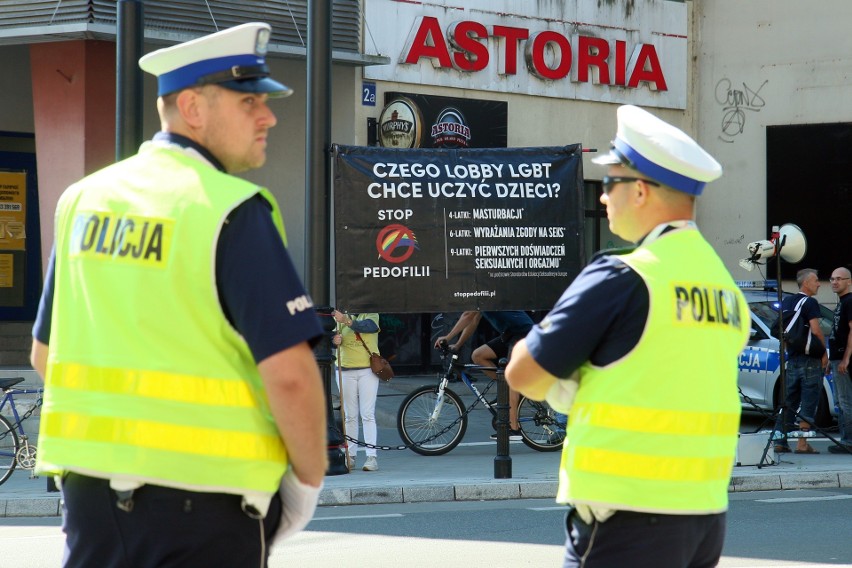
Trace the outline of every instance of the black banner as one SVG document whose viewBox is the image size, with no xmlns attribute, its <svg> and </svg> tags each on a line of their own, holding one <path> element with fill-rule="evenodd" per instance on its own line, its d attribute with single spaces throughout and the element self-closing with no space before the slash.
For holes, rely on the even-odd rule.
<svg viewBox="0 0 852 568">
<path fill-rule="evenodd" d="M 549 309 L 583 266 L 582 150 L 578 144 L 561 147 L 472 149 L 394 149 L 374 147 L 334 146 L 334 186 L 337 307 L 356 312 L 413 312 L 481 310 Z"/>
</svg>

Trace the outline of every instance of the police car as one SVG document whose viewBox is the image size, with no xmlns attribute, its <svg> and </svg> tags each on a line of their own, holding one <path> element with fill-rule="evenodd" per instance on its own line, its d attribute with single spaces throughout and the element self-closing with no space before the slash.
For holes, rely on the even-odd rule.
<svg viewBox="0 0 852 568">
<path fill-rule="evenodd" d="M 747 347 L 740 353 L 738 382 L 743 410 L 755 410 L 754 406 L 770 411 L 783 402 L 783 396 L 780 389 L 780 366 L 778 332 L 773 325 L 777 320 L 779 305 L 776 285 L 775 281 L 742 281 L 737 283 L 749 304 L 751 315 L 751 332 Z M 816 418 L 817 426 L 829 426 L 836 415 L 834 387 L 829 377 L 824 377 L 823 381 L 824 389 L 818 406 Z M 825 338 L 830 335 L 833 319 L 833 311 L 820 304 L 821 315 L 820 324 Z M 792 294 L 784 293 L 786 297 Z"/>
</svg>

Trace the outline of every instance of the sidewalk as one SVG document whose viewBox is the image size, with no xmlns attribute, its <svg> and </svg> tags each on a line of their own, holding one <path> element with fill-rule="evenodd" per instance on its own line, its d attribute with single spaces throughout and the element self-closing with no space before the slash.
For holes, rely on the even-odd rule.
<svg viewBox="0 0 852 568">
<path fill-rule="evenodd" d="M 409 450 L 380 450 L 378 454 L 379 471 L 367 472 L 360 470 L 365 454 L 358 454 L 358 469 L 346 474 L 327 476 L 320 498 L 320 506 L 358 504 L 536 498 L 554 498 L 556 493 L 560 452 L 543 453 L 532 450 L 520 442 L 510 443 L 512 478 L 494 479 L 496 443 L 488 441 L 490 418 L 484 410 L 476 409 L 471 415 L 469 426 L 461 445 L 443 456 L 421 456 Z M 742 491 L 817 488 L 852 487 L 852 455 L 837 455 L 826 452 L 831 442 L 824 438 L 811 438 L 809 443 L 821 453 L 817 455 L 782 454 L 780 464 L 761 467 L 738 466 L 733 469 L 730 491 Z M 59 493 L 47 493 L 46 478 L 29 479 L 29 472 L 16 470 L 11 479 L 0 487 L 0 517 L 55 516 L 59 514 Z M 419 385 L 436 383 L 435 376 L 395 377 L 391 383 L 381 385 L 377 411 L 380 445 L 395 446 L 401 444 L 396 428 L 396 410 L 406 393 Z M 466 392 L 462 397 L 469 404 L 473 397 Z M 462 394 L 461 388 L 451 385 L 457 393 Z M 481 380 L 476 386 L 484 386 Z"/>
</svg>

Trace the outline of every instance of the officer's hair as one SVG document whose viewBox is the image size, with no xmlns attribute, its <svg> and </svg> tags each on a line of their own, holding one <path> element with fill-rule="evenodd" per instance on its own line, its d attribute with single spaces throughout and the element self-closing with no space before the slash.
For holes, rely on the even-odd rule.
<svg viewBox="0 0 852 568">
<path fill-rule="evenodd" d="M 660 193 L 664 201 L 671 204 L 682 203 L 687 202 L 694 205 L 696 196 L 673 188 L 667 185 L 661 184 L 657 187 L 652 187 Z"/>
<path fill-rule="evenodd" d="M 176 91 L 176 92 L 161 96 L 158 102 L 158 108 L 162 120 L 168 121 L 177 111 L 177 98 L 182 91 Z M 219 90 L 210 85 L 199 87 L 189 87 L 199 93 L 203 94 L 211 100 L 215 100 L 219 93 Z"/>
<path fill-rule="evenodd" d="M 157 106 L 161 121 L 170 122 L 177 111 L 177 98 L 179 94 L 179 91 L 159 97 Z"/>
<path fill-rule="evenodd" d="M 809 268 L 805 268 L 798 271 L 796 275 L 797 285 L 801 288 L 804 282 L 809 276 L 811 273 L 816 275 L 818 271 L 815 269 Z"/>
</svg>

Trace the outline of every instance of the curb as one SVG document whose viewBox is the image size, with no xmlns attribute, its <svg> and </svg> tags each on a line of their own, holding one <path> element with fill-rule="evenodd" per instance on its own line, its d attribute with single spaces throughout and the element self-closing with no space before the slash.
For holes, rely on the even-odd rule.
<svg viewBox="0 0 852 568">
<path fill-rule="evenodd" d="M 348 488 L 326 488 L 321 491 L 318 506 L 335 506 L 398 503 L 410 503 L 555 498 L 558 485 L 558 481 L 497 481 L 489 480 L 481 483 L 451 484 L 416 484 L 405 486 L 387 486 Z M 852 471 L 799 473 L 795 472 L 761 475 L 733 475 L 729 487 L 729 492 L 735 492 L 852 487 Z M 45 495 L 29 497 L 0 499 L 0 517 L 55 517 L 61 515 L 60 496 Z"/>
<path fill-rule="evenodd" d="M 60 496 L 37 496 L 20 498 L 4 499 L 0 499 L 0 518 L 25 517 L 56 517 L 61 515 L 60 502 Z"/>
</svg>

